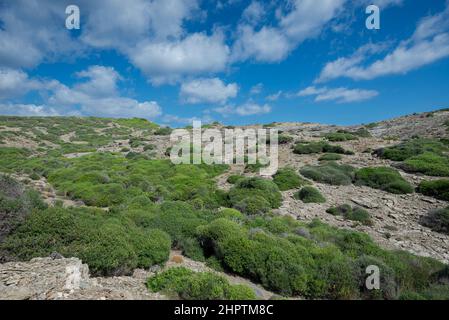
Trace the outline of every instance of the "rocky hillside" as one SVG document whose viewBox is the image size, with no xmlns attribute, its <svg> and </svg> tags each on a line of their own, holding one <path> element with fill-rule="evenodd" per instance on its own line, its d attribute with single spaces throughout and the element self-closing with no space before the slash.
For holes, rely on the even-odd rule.
<svg viewBox="0 0 449 320">
<path fill-rule="evenodd" d="M 383 266 L 389 276 L 383 280 L 384 287 L 377 297 L 389 299 L 417 297 L 431 299 L 449 296 L 449 288 L 436 276 L 449 262 L 449 132 L 449 111 L 417 114 L 372 124 L 344 127 L 306 123 L 274 123 L 262 126 L 280 130 L 279 171 L 269 179 L 256 177 L 259 165 L 204 166 L 173 166 L 168 160 L 170 130 L 140 119 L 39 118 L 0 117 L 0 186 L 0 261 L 0 298 L 21 299 L 157 299 L 176 298 L 191 299 L 210 297 L 208 292 L 192 292 L 191 287 L 156 287 L 151 279 L 162 277 L 166 282 L 181 276 L 184 283 L 196 283 L 220 277 L 224 299 L 240 298 L 267 299 L 277 295 L 293 298 L 357 299 L 372 298 L 372 294 L 359 290 L 360 275 L 353 272 L 370 261 Z M 241 239 L 242 248 L 235 248 L 224 234 Z M 256 270 L 251 264 L 260 260 L 268 264 Z M 320 279 L 319 273 L 328 268 L 330 278 Z M 414 277 L 418 272 L 426 285 L 415 283 Z M 331 277 L 333 273 L 348 274 L 350 279 Z M 272 273 L 282 274 L 281 279 L 269 278 Z M 247 251 L 252 260 L 239 257 Z M 195 271 L 168 271 L 173 268 Z M 222 125 L 215 123 L 214 128 L 223 129 Z"/>
</svg>

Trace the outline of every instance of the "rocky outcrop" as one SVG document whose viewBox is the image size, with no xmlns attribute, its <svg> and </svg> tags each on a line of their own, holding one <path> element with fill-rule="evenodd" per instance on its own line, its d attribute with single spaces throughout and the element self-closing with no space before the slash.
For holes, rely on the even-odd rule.
<svg viewBox="0 0 449 320">
<path fill-rule="evenodd" d="M 150 293 L 145 286 L 145 281 L 152 274 L 142 270 L 136 270 L 132 276 L 128 277 L 96 278 L 90 278 L 88 266 L 76 258 L 58 258 L 57 254 L 52 258 L 35 258 L 28 262 L 11 262 L 0 265 L 0 300 L 73 300 L 77 299 L 92 300 L 147 300 L 164 299 L 162 295 L 155 293 Z"/>
</svg>

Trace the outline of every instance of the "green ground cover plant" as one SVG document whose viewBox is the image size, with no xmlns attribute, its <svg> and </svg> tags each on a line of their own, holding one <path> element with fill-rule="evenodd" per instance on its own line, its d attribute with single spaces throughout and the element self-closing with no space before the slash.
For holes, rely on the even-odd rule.
<svg viewBox="0 0 449 320">
<path fill-rule="evenodd" d="M 294 198 L 300 200 L 305 203 L 322 203 L 326 202 L 326 200 L 324 196 L 315 188 L 310 186 L 305 186 L 299 191 L 294 194 Z"/>
<path fill-rule="evenodd" d="M 256 297 L 252 289 L 243 285 L 231 285 L 226 278 L 211 272 L 194 272 L 183 267 L 175 267 L 167 270 L 148 279 L 147 286 L 151 292 L 162 292 L 170 296 L 176 296 L 185 300 L 254 300 Z"/>
<path fill-rule="evenodd" d="M 441 180 L 425 181 L 421 182 L 416 191 L 425 195 L 434 197 L 441 200 L 449 201 L 449 180 L 447 179 L 439 179 Z"/>
<path fill-rule="evenodd" d="M 305 177 L 311 179 L 315 181 L 332 185 L 347 185 L 351 184 L 354 178 L 355 170 L 354 168 L 348 165 L 340 165 L 334 162 L 328 162 L 315 166 L 305 166 L 301 168 L 300 173 Z"/>
<path fill-rule="evenodd" d="M 284 191 L 288 190 L 295 189 L 309 183 L 304 179 L 298 175 L 294 169 L 290 168 L 281 168 L 283 169 L 279 169 L 273 177 L 273 181 L 279 188 L 279 190 Z"/>
<path fill-rule="evenodd" d="M 370 213 L 364 209 L 359 207 L 351 207 L 351 206 L 347 204 L 343 204 L 335 207 L 332 207 L 326 210 L 326 212 L 332 214 L 332 215 L 343 216 L 345 219 L 360 222 L 365 225 L 372 225 L 372 222 Z"/>
<path fill-rule="evenodd" d="M 413 187 L 402 177 L 398 171 L 392 168 L 388 167 L 371 167 L 369 168 L 363 168 L 356 171 L 355 176 L 355 184 L 368 186 L 372 188 L 383 190 L 391 193 L 398 194 L 402 194 L 413 193 Z"/>
</svg>

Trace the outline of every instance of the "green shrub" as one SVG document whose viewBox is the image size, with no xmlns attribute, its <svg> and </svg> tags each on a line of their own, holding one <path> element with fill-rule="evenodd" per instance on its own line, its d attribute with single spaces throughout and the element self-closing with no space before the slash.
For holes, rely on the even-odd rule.
<svg viewBox="0 0 449 320">
<path fill-rule="evenodd" d="M 374 153 L 379 156 L 383 158 L 388 159 L 395 161 L 403 161 L 409 158 L 428 152 L 437 154 L 441 154 L 443 152 L 448 151 L 448 147 L 443 144 L 442 142 L 435 139 L 419 138 L 417 139 L 412 139 L 392 147 L 389 147 L 376 150 Z"/>
<path fill-rule="evenodd" d="M 339 165 L 334 162 L 328 162 L 321 165 L 315 166 L 304 166 L 300 171 L 301 174 L 307 178 L 311 179 L 315 181 L 324 183 L 332 185 L 347 185 L 351 184 L 354 177 L 354 168 L 348 165 Z"/>
<path fill-rule="evenodd" d="M 172 129 L 168 127 L 160 127 L 159 129 L 155 130 L 154 134 L 157 135 L 161 136 L 170 135 L 172 133 Z"/>
<path fill-rule="evenodd" d="M 360 222 L 365 225 L 372 225 L 371 217 L 370 213 L 363 209 L 359 207 L 351 207 L 351 206 L 347 204 L 343 204 L 336 207 L 332 207 L 326 210 L 326 212 L 331 214 L 334 215 L 343 216 L 345 219 Z"/>
<path fill-rule="evenodd" d="M 406 159 L 403 163 L 399 164 L 400 168 L 407 172 L 420 173 L 431 176 L 440 176 L 445 177 L 449 176 L 449 158 L 445 155 L 440 155 L 432 153 L 425 153 Z"/>
<path fill-rule="evenodd" d="M 287 144 L 293 141 L 295 139 L 291 136 L 289 136 L 281 134 L 281 135 L 278 136 L 278 143 L 279 145 L 286 144 Z"/>
<path fill-rule="evenodd" d="M 322 141 L 318 142 L 300 142 L 296 144 L 293 148 L 293 152 L 296 154 L 306 154 L 325 153 L 348 154 L 353 154 L 353 152 L 345 150 L 343 147 L 336 145 L 332 145 Z"/>
<path fill-rule="evenodd" d="M 227 180 L 228 183 L 233 184 L 237 183 L 238 181 L 244 178 L 244 176 L 238 175 L 232 175 L 228 177 Z"/>
<path fill-rule="evenodd" d="M 282 200 L 282 196 L 277 185 L 273 182 L 269 180 L 256 177 L 251 178 L 246 178 L 239 181 L 231 189 L 229 193 L 230 202 L 232 206 L 244 213 L 253 214 L 264 212 L 272 208 L 278 208 L 281 204 Z"/>
<path fill-rule="evenodd" d="M 41 211 L 34 211 L 16 231 L 6 238 L 2 246 L 8 254 L 21 260 L 28 260 L 35 257 L 47 256 L 54 252 L 58 252 L 65 256 L 73 256 L 79 258 L 89 265 L 91 272 L 95 275 L 111 275 L 128 274 L 137 267 L 144 268 L 165 262 L 168 258 L 171 241 L 167 234 L 159 230 L 142 230 L 129 221 L 107 216 L 102 210 L 82 209 L 71 208 L 67 209 L 57 207 Z"/>
<path fill-rule="evenodd" d="M 45 203 L 42 200 L 40 196 L 36 191 L 25 189 L 23 185 L 13 178 L 8 176 L 0 175 L 0 242 L 20 225 L 33 210 L 41 210 L 47 207 Z"/>
<path fill-rule="evenodd" d="M 417 192 L 419 192 L 425 195 L 434 197 L 441 200 L 449 201 L 449 180 L 445 179 L 440 180 L 426 181 L 421 182 L 417 189 Z"/>
<path fill-rule="evenodd" d="M 347 132 L 335 132 L 333 133 L 329 133 L 324 135 L 325 138 L 330 141 L 335 142 L 340 142 L 352 140 L 357 140 L 358 138 L 358 137 L 351 133 Z"/>
<path fill-rule="evenodd" d="M 143 149 L 144 151 L 148 151 L 156 149 L 156 146 L 153 144 L 149 144 L 145 145 Z"/>
<path fill-rule="evenodd" d="M 432 229 L 434 231 L 446 234 L 449 234 L 449 207 L 445 207 L 447 208 L 441 209 L 431 210 L 427 215 L 422 217 L 420 221 L 423 225 L 428 227 Z"/>
<path fill-rule="evenodd" d="M 269 212 L 271 208 L 270 204 L 266 199 L 259 195 L 255 195 L 253 196 L 249 196 L 242 199 L 233 205 L 235 209 L 236 209 L 248 215 L 257 215 L 264 214 Z"/>
<path fill-rule="evenodd" d="M 310 186 L 305 186 L 307 187 L 304 187 L 294 195 L 295 198 L 304 202 L 305 203 L 322 203 L 326 202 L 326 200 L 322 194 L 316 189 Z"/>
<path fill-rule="evenodd" d="M 413 187 L 401 176 L 397 170 L 387 167 L 376 167 L 374 168 L 363 168 L 356 171 L 355 176 L 355 183 L 358 185 L 363 185 L 368 186 L 372 188 L 383 190 L 395 194 L 405 194 L 413 192 Z"/>
<path fill-rule="evenodd" d="M 309 143 L 297 143 L 293 148 L 293 153 L 298 154 L 312 154 L 319 153 L 323 152 L 323 147 L 324 143 L 322 142 L 311 142 Z"/>
<path fill-rule="evenodd" d="M 153 292 L 157 292 L 161 291 L 171 296 L 176 295 L 185 300 L 252 300 L 256 299 L 254 292 L 250 288 L 243 285 L 230 285 L 228 281 L 223 277 L 210 272 L 199 272 L 197 273 L 182 267 L 178 267 L 169 269 L 148 279 L 147 284 L 148 288 Z"/>
<path fill-rule="evenodd" d="M 273 182 L 278 186 L 281 191 L 284 191 L 297 188 L 308 183 L 304 179 L 299 176 L 294 169 L 288 168 L 282 168 L 284 169 L 279 169 L 275 175 L 273 177 Z"/>
<path fill-rule="evenodd" d="M 341 158 L 343 157 L 339 154 L 333 153 L 326 153 L 317 160 L 322 161 L 335 161 L 343 159 Z"/>
</svg>

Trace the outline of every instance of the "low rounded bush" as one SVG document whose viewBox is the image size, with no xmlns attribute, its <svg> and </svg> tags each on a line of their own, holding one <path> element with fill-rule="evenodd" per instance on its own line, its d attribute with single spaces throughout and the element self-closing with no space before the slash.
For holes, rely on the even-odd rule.
<svg viewBox="0 0 449 320">
<path fill-rule="evenodd" d="M 235 184 L 236 183 L 240 180 L 244 178 L 244 176 L 238 175 L 231 175 L 227 178 L 227 182 L 231 184 Z"/>
<path fill-rule="evenodd" d="M 217 218 L 224 218 L 232 220 L 239 220 L 244 218 L 243 214 L 239 211 L 235 209 L 229 208 L 224 208 L 217 213 Z"/>
<path fill-rule="evenodd" d="M 293 141 L 295 139 L 291 136 L 283 135 L 282 134 L 278 136 L 278 144 L 280 145 L 284 144 L 287 144 Z"/>
<path fill-rule="evenodd" d="M 320 161 L 335 161 L 343 159 L 341 158 L 343 157 L 339 154 L 333 153 L 329 153 L 325 154 L 318 159 Z"/>
<path fill-rule="evenodd" d="M 433 153 L 428 152 L 407 159 L 402 163 L 397 165 L 405 171 L 415 173 L 421 173 L 430 176 L 449 177 L 449 158 L 445 155 L 440 155 Z"/>
<path fill-rule="evenodd" d="M 238 181 L 231 189 L 229 193 L 229 197 L 231 205 L 236 208 L 245 213 L 244 211 L 239 209 L 235 204 L 240 203 L 240 207 L 244 204 L 251 204 L 251 207 L 253 203 L 261 204 L 266 202 L 260 199 L 264 199 L 269 204 L 269 208 L 278 208 L 281 204 L 282 200 L 282 196 L 277 185 L 272 181 L 265 179 L 257 177 L 250 178 L 246 178 Z M 254 202 L 251 198 L 257 198 Z M 240 202 L 245 199 L 243 203 Z"/>
<path fill-rule="evenodd" d="M 330 141 L 335 142 L 341 142 L 351 140 L 357 140 L 358 138 L 357 136 L 351 133 L 347 132 L 333 132 L 335 133 L 331 133 L 325 134 L 325 138 Z"/>
<path fill-rule="evenodd" d="M 336 207 L 332 207 L 326 210 L 327 213 L 334 215 L 343 216 L 345 219 L 360 222 L 365 225 L 372 225 L 371 216 L 369 212 L 359 207 L 351 207 L 351 206 L 347 204 L 343 204 Z"/>
<path fill-rule="evenodd" d="M 271 208 L 270 204 L 266 199 L 259 195 L 254 195 L 256 196 L 249 196 L 245 198 L 241 199 L 241 200 L 234 204 L 234 208 L 248 215 L 255 215 L 264 214 L 269 212 Z"/>
<path fill-rule="evenodd" d="M 323 141 L 317 142 L 298 142 L 293 148 L 293 153 L 298 154 L 307 154 L 324 153 L 349 154 L 353 154 L 353 152 L 345 150 L 344 148 L 338 145 L 332 145 L 327 143 Z"/>
<path fill-rule="evenodd" d="M 304 179 L 299 176 L 294 169 L 286 168 L 282 168 L 284 169 L 279 169 L 275 175 L 273 177 L 273 182 L 278 186 L 281 191 L 284 191 L 297 188 L 307 183 Z"/>
<path fill-rule="evenodd" d="M 441 200 L 449 201 L 449 180 L 445 179 L 441 179 L 443 180 L 425 181 L 421 182 L 417 189 L 417 192 L 419 192 L 425 195 L 434 197 Z"/>
<path fill-rule="evenodd" d="M 430 228 L 434 231 L 446 234 L 449 234 L 449 207 L 448 207 L 441 209 L 431 210 L 427 215 L 422 217 L 420 221 L 422 225 L 423 225 Z"/>
<path fill-rule="evenodd" d="M 295 198 L 305 203 L 322 203 L 326 202 L 326 200 L 322 194 L 318 190 L 313 187 L 309 186 L 305 186 L 307 187 L 304 187 L 294 195 Z"/>
<path fill-rule="evenodd" d="M 195 272 L 183 267 L 178 267 L 169 269 L 152 277 L 147 280 L 147 286 L 151 291 L 156 292 L 160 291 L 172 296 L 176 295 L 185 300 L 254 300 L 256 297 L 253 290 L 246 286 L 242 285 L 230 285 L 228 281 L 223 277 L 211 272 Z"/>
<path fill-rule="evenodd" d="M 388 159 L 395 161 L 403 161 L 412 157 L 428 152 L 436 154 L 440 154 L 449 149 L 442 142 L 436 139 L 419 138 L 415 139 L 411 139 L 392 147 L 382 148 L 375 151 L 374 154 L 378 156 L 383 158 Z"/>
<path fill-rule="evenodd" d="M 20 225 L 33 210 L 41 210 L 46 208 L 47 206 L 42 200 L 38 192 L 26 189 L 21 183 L 9 176 L 0 175 L 0 242 Z"/>
<path fill-rule="evenodd" d="M 386 167 L 375 167 L 373 168 L 369 167 L 367 168 L 363 168 L 359 170 L 355 173 L 355 183 L 358 185 L 363 185 L 368 186 L 372 188 L 378 189 L 395 194 L 402 194 L 413 193 L 413 187 L 402 177 L 398 171 L 392 168 Z"/>
<path fill-rule="evenodd" d="M 315 166 L 305 166 L 299 171 L 302 175 L 317 182 L 320 182 L 332 185 L 348 185 L 352 183 L 354 176 L 354 168 L 348 165 L 340 165 L 333 162 L 328 162 L 321 165 Z"/>
<path fill-rule="evenodd" d="M 77 257 L 89 265 L 90 271 L 95 275 L 115 275 L 130 274 L 134 268 L 147 268 L 155 264 L 160 264 L 167 261 L 171 245 L 171 239 L 166 233 L 160 230 L 143 230 L 127 219 L 108 216 L 101 210 L 82 208 L 72 208 L 68 209 L 56 207 L 41 211 L 34 211 L 28 217 L 14 232 L 5 239 L 2 248 L 11 256 L 17 259 L 26 261 L 36 257 L 44 257 L 56 252 L 68 257 Z"/>
</svg>

